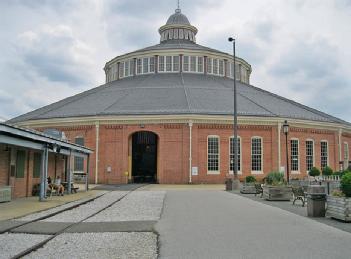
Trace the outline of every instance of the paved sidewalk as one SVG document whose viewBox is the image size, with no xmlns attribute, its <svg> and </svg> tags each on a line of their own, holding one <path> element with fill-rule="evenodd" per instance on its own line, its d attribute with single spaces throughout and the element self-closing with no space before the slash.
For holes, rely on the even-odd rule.
<svg viewBox="0 0 351 259">
<path fill-rule="evenodd" d="M 49 198 L 42 202 L 38 202 L 38 197 L 31 197 L 21 198 L 15 199 L 9 202 L 0 203 L 0 221 L 5 220 L 21 217 L 32 213 L 44 210 L 58 206 L 70 202 L 78 200 L 85 198 L 92 198 L 101 194 L 103 192 L 96 190 L 89 190 L 88 192 L 84 191 L 79 191 L 75 194 L 60 196 L 53 196 Z"/>
<path fill-rule="evenodd" d="M 297 200 L 294 206 L 291 201 L 268 201 L 264 199 L 260 198 L 260 196 L 259 195 L 255 196 L 254 194 L 242 194 L 238 191 L 232 191 L 232 193 L 234 193 L 243 197 L 259 202 L 275 207 L 285 210 L 290 212 L 304 217 L 308 217 L 307 214 L 307 204 L 306 202 L 305 207 L 302 207 L 302 202 Z M 308 218 L 328 225 L 351 233 L 351 223 L 346 223 L 340 220 L 333 219 L 325 217 L 310 217 Z"/>
<path fill-rule="evenodd" d="M 351 258 L 351 253 L 349 247 L 351 240 L 351 234 L 304 217 L 233 194 L 222 191 L 193 191 L 168 191 L 166 196 L 164 209 L 161 219 L 155 226 L 160 235 L 160 258 L 294 258 Z"/>
</svg>

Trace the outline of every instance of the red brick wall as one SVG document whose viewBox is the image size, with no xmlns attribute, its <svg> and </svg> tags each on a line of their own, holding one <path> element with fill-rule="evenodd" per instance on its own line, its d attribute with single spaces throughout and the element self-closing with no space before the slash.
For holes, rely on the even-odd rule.
<svg viewBox="0 0 351 259">
<path fill-rule="evenodd" d="M 290 160 L 291 152 L 290 139 L 299 139 L 299 172 L 295 174 L 291 174 L 291 178 L 303 178 L 307 176 L 306 161 L 306 140 L 314 140 L 314 166 L 321 170 L 321 146 L 320 144 L 322 140 L 328 142 L 328 150 L 329 166 L 335 171 L 338 167 L 338 163 L 335 159 L 335 152 L 338 152 L 337 136 L 337 132 L 330 131 L 324 130 L 308 129 L 294 128 L 290 128 L 288 136 L 289 167 L 291 173 L 291 165 Z M 281 131 L 281 152 L 282 150 L 281 162 L 282 166 L 286 167 L 286 146 L 285 135 Z"/>
<path fill-rule="evenodd" d="M 139 131 L 151 131 L 158 136 L 157 178 L 160 183 L 187 183 L 189 179 L 189 125 L 185 124 L 147 124 L 142 127 L 138 125 L 108 125 L 100 124 L 99 129 L 99 172 L 98 183 L 126 183 L 126 178 L 123 172 L 130 171 L 129 157 L 131 153 L 130 143 L 132 134 Z M 192 166 L 198 166 L 198 176 L 192 176 L 192 182 L 197 183 L 223 183 L 226 176 L 229 172 L 229 137 L 233 135 L 233 125 L 201 124 L 194 124 L 192 128 Z M 242 174 L 238 176 L 242 180 L 251 173 L 251 137 L 256 136 L 263 138 L 263 174 L 255 175 L 257 179 L 262 179 L 266 174 L 279 169 L 278 157 L 278 126 L 250 125 L 239 125 L 238 134 L 241 138 L 242 152 Z M 339 156 L 338 145 L 338 131 L 300 128 L 290 127 L 289 140 L 293 138 L 299 139 L 299 173 L 290 176 L 296 178 L 302 178 L 307 176 L 306 167 L 306 148 L 305 143 L 307 139 L 312 139 L 314 143 L 314 165 L 320 169 L 320 140 L 327 140 L 329 151 L 329 165 L 334 170 L 338 169 Z M 217 135 L 220 139 L 220 173 L 216 175 L 207 174 L 207 135 Z M 68 139 L 73 142 L 75 137 L 84 136 L 86 146 L 96 151 L 96 131 L 95 124 L 86 126 L 60 127 L 55 127 L 65 132 Z M 285 166 L 286 161 L 285 150 L 285 135 L 281 131 L 281 166 Z M 90 183 L 95 182 L 95 153 L 92 153 L 90 163 Z M 351 161 L 351 135 L 343 134 L 342 141 L 349 141 L 350 157 Z M 107 166 L 111 166 L 111 173 L 107 172 Z M 289 141 L 289 154 L 291 154 Z"/>
<path fill-rule="evenodd" d="M 4 151 L 5 147 L 5 145 L 1 145 L 0 143 L 0 186 L 8 185 L 9 169 L 9 160 L 10 152 L 8 151 Z"/>
</svg>

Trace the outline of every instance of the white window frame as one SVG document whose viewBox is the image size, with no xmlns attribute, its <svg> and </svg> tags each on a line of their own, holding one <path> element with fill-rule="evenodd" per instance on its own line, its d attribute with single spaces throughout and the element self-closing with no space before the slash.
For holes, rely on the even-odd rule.
<svg viewBox="0 0 351 259">
<path fill-rule="evenodd" d="M 344 144 L 344 154 L 343 158 L 344 162 L 344 170 L 346 170 L 347 169 L 350 157 L 349 152 L 349 146 L 348 142 L 345 141 Z"/>
<path fill-rule="evenodd" d="M 136 74 L 139 75 L 147 74 L 151 74 L 155 73 L 155 66 L 156 64 L 154 56 L 150 56 L 146 57 L 140 57 L 136 59 L 136 65 L 135 63 L 136 69 Z M 151 65 L 150 61 L 151 61 L 152 58 L 154 61 L 154 71 L 150 71 Z M 144 72 L 144 59 L 147 59 L 147 72 Z M 133 75 L 132 73 L 131 77 Z M 140 65 L 139 63 L 140 60 Z M 139 71 L 140 68 L 140 73 Z"/>
<path fill-rule="evenodd" d="M 306 170 L 307 174 L 310 170 L 308 170 L 307 165 L 307 143 L 308 141 L 312 142 L 312 167 L 310 168 L 315 167 L 315 143 L 313 139 L 306 139 L 305 142 L 305 147 L 306 155 L 305 159 L 306 163 Z"/>
<path fill-rule="evenodd" d="M 300 164 L 301 161 L 300 156 L 300 142 L 298 138 L 291 138 L 290 141 L 290 164 L 291 174 L 300 174 L 300 167 L 301 169 Z M 298 164 L 297 162 L 298 170 L 293 170 L 292 161 L 293 160 L 292 157 L 292 141 L 297 141 L 297 156 Z"/>
<path fill-rule="evenodd" d="M 208 176 L 209 175 L 219 175 L 220 173 L 220 158 L 221 160 L 220 153 L 220 137 L 217 135 L 208 135 L 207 138 L 207 160 L 206 167 Z M 209 153 L 208 152 L 209 148 L 208 143 L 209 145 L 209 138 L 217 138 L 218 140 L 218 170 L 216 171 L 208 170 Z"/>
<path fill-rule="evenodd" d="M 322 164 L 322 142 L 325 142 L 326 144 L 326 154 L 327 162 L 326 166 L 329 166 L 329 144 L 327 140 L 321 140 L 320 143 L 321 143 L 320 146 L 320 155 L 321 169 L 323 169 Z"/>
<path fill-rule="evenodd" d="M 253 136 L 251 137 L 250 146 L 250 154 L 251 152 L 250 161 L 250 168 L 251 174 L 256 175 L 263 174 L 264 162 L 264 148 L 263 137 L 259 136 Z M 253 154 L 252 143 L 253 139 L 260 139 L 261 141 L 261 169 L 260 171 L 252 170 L 252 160 Z"/>
<path fill-rule="evenodd" d="M 213 74 L 213 59 L 212 57 L 208 57 L 207 60 L 207 74 Z"/>
<path fill-rule="evenodd" d="M 240 165 L 240 170 L 238 170 L 238 174 L 242 174 L 242 163 L 243 165 L 242 160 L 242 140 L 240 136 L 237 136 L 237 137 L 240 142 L 239 150 L 240 152 L 240 160 L 239 167 Z M 229 139 L 229 174 L 233 174 L 233 170 L 230 169 L 231 159 L 231 139 L 235 140 L 234 139 L 234 136 L 230 136 Z M 234 154 L 233 155 L 234 157 Z"/>
<path fill-rule="evenodd" d="M 184 55 L 183 58 L 183 72 L 186 73 L 199 73 L 203 74 L 204 72 L 204 58 L 203 56 L 189 55 Z M 185 57 L 188 57 L 188 70 L 185 70 Z M 193 63 L 192 64 L 192 59 L 194 59 L 195 57 L 195 62 L 194 67 L 195 65 L 195 71 L 190 70 Z M 202 60 L 202 71 L 199 70 L 199 61 L 200 57 Z"/>
<path fill-rule="evenodd" d="M 124 69 L 124 61 L 123 61 L 119 63 L 119 67 L 118 70 L 119 68 L 118 74 L 119 72 L 119 78 L 124 78 L 124 72 L 125 74 Z"/>
<path fill-rule="evenodd" d="M 177 55 L 162 55 L 158 56 L 158 72 L 161 73 L 179 73 L 180 63 L 180 57 Z M 169 71 L 165 70 L 167 69 L 167 57 L 170 57 L 171 61 L 170 66 L 171 66 L 171 70 Z M 178 57 L 178 70 L 174 70 L 174 66 L 175 62 L 174 63 L 175 58 L 173 57 Z M 160 64 L 163 64 L 163 68 L 161 71 L 160 68 L 162 68 L 162 65 Z M 161 59 L 163 59 L 163 62 L 161 62 Z"/>
</svg>

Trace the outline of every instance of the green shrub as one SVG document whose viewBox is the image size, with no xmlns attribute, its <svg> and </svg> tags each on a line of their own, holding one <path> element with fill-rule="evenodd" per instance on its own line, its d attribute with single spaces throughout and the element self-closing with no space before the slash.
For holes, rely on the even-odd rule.
<svg viewBox="0 0 351 259">
<path fill-rule="evenodd" d="M 318 168 L 314 167 L 313 166 L 309 172 L 309 175 L 315 177 L 315 176 L 319 176 L 320 174 L 320 170 Z"/>
<path fill-rule="evenodd" d="M 284 178 L 284 174 L 280 172 L 272 172 L 268 174 L 266 178 L 266 183 L 269 185 L 280 185 L 285 183 Z"/>
<path fill-rule="evenodd" d="M 248 176 L 245 178 L 245 182 L 247 183 L 251 183 L 256 182 L 256 178 L 253 176 Z"/>
<path fill-rule="evenodd" d="M 351 172 L 346 172 L 342 177 L 340 183 L 340 187 L 341 191 L 345 194 L 346 197 L 351 197 Z"/>
<path fill-rule="evenodd" d="M 339 190 L 336 190 L 332 191 L 332 196 L 339 197 L 344 197 L 345 196 L 343 192 Z"/>
<path fill-rule="evenodd" d="M 328 166 L 327 165 L 324 169 L 323 167 L 322 174 L 322 175 L 327 176 L 329 176 L 333 174 L 333 170 Z"/>
</svg>

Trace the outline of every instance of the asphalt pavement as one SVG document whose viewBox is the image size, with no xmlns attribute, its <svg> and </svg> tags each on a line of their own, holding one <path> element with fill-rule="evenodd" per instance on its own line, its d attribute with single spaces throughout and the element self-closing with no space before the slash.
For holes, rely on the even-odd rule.
<svg viewBox="0 0 351 259">
<path fill-rule="evenodd" d="M 351 251 L 349 247 L 351 243 L 351 234 L 349 233 L 296 214 L 233 194 L 222 191 L 192 190 L 185 191 L 167 191 L 162 217 L 155 227 L 159 234 L 159 246 L 160 258 L 295 258 L 351 258 Z"/>
</svg>

